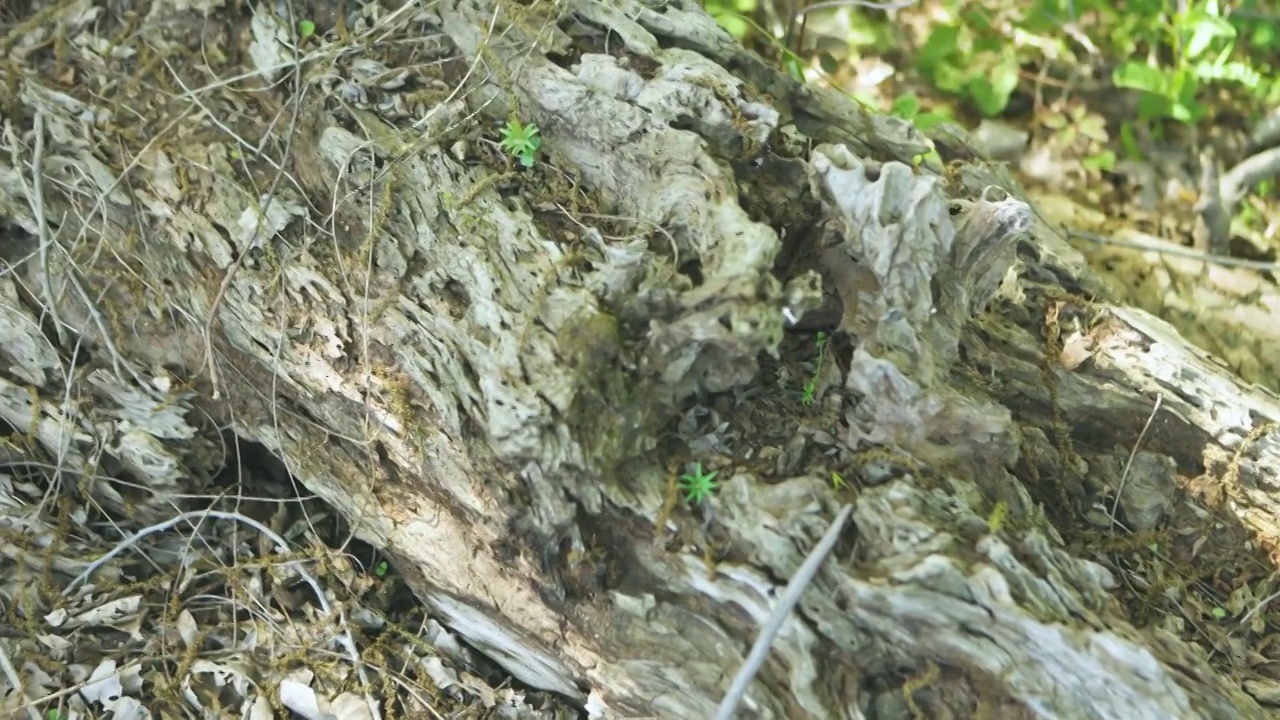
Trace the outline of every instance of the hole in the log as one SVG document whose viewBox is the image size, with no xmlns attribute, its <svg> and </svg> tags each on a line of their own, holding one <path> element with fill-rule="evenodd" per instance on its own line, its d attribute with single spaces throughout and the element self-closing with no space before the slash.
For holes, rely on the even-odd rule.
<svg viewBox="0 0 1280 720">
<path fill-rule="evenodd" d="M 692 283 L 696 286 L 703 284 L 703 277 L 700 260 L 689 260 L 681 264 L 679 268 L 679 272 L 689 278 Z"/>
<path fill-rule="evenodd" d="M 582 53 L 576 47 L 567 52 L 549 52 L 546 58 L 557 66 L 567 70 L 570 69 L 579 62 Z"/>
<path fill-rule="evenodd" d="M 71 356 L 68 365 L 71 367 L 81 367 L 89 365 L 95 356 L 88 348 L 86 343 L 81 342 L 76 344 L 71 350 Z M 52 339 L 56 339 L 56 333 L 47 335 Z"/>
<path fill-rule="evenodd" d="M 455 319 L 463 317 L 471 305 L 471 301 L 465 286 L 456 280 L 449 278 L 441 289 L 441 296 L 448 304 L 451 316 Z"/>
<path fill-rule="evenodd" d="M 223 435 L 226 451 L 223 466 L 214 478 L 215 484 L 232 491 L 247 481 L 249 475 L 257 474 L 262 478 L 268 478 L 274 481 L 282 481 L 291 486 L 290 475 L 284 462 L 272 453 L 261 443 L 242 439 L 230 430 L 223 430 Z M 330 436 L 330 443 L 342 444 Z"/>
<path fill-rule="evenodd" d="M 638 74 L 645 80 L 651 80 L 657 77 L 658 71 L 663 65 L 657 61 L 648 57 L 629 54 L 625 54 L 624 57 L 627 66 Z"/>
<path fill-rule="evenodd" d="M 467 382 L 467 387 L 477 389 L 475 394 L 479 394 L 480 383 L 474 369 L 469 361 L 464 357 L 459 356 L 458 366 L 461 370 Z M 462 395 L 455 395 L 455 406 L 457 411 L 461 417 L 469 417 L 468 406 L 467 400 Z M 499 384 L 506 388 L 509 384 L 508 380 L 503 379 L 499 379 Z M 459 388 L 460 392 L 466 388 Z"/>
</svg>

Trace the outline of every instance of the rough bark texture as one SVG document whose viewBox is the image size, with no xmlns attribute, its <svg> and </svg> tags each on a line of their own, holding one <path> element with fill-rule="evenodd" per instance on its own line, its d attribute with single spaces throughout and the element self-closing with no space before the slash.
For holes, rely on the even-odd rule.
<svg viewBox="0 0 1280 720">
<path fill-rule="evenodd" d="M 936 170 L 912 164 L 928 146 L 910 125 L 866 113 L 842 96 L 798 84 L 738 49 L 696 5 L 623 0 L 520 4 L 448 0 L 425 9 L 368 8 L 345 28 L 366 41 L 291 51 L 291 25 L 259 5 L 206 25 L 187 3 L 152 3 L 118 46 L 76 43 L 72 67 L 96 68 L 91 88 L 68 83 L 38 33 L 90 38 L 88 2 L 48 11 L 34 35 L 7 37 L 4 49 L 27 69 L 8 77 L 0 214 L 9 220 L 0 285 L 0 415 L 65 464 L 114 468 L 150 489 L 131 499 L 101 493 L 105 506 L 146 521 L 173 513 L 165 493 L 218 470 L 216 419 L 281 456 L 296 479 L 346 514 L 362 538 L 387 553 L 437 617 L 523 682 L 567 696 L 599 717 L 709 718 L 775 597 L 844 500 L 855 502 L 854 523 L 778 640 L 739 717 L 1255 718 L 1275 687 L 1261 671 L 1227 673 L 1177 628 L 1135 615 L 1125 584 L 1085 540 L 1176 527 L 1163 549 L 1195 568 L 1201 544 L 1274 548 L 1277 398 L 1237 381 L 1148 314 L 1086 301 L 1100 289 L 1076 253 L 1022 201 L 1007 176 L 975 160 Z M 817 320 L 833 333 L 812 409 L 784 394 L 805 380 L 781 371 L 813 338 L 792 332 Z M 493 128 L 512 114 L 541 128 L 543 145 L 533 169 L 505 173 Z M 677 464 L 720 456 L 721 491 L 705 507 L 675 509 Z"/>
</svg>

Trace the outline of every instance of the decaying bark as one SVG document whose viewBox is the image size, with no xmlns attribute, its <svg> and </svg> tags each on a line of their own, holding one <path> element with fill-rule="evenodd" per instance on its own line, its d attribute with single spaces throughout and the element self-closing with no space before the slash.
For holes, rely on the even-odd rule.
<svg viewBox="0 0 1280 720">
<path fill-rule="evenodd" d="M 845 498 L 855 502 L 854 525 L 779 637 L 740 717 L 1264 718 L 1258 700 L 1276 698 L 1261 670 L 1243 687 L 1176 628 L 1132 617 L 1120 599 L 1128 586 L 1079 540 L 1088 536 L 1176 527 L 1163 552 L 1192 554 L 1186 528 L 1209 528 L 1211 542 L 1271 543 L 1275 513 L 1268 483 L 1280 461 L 1265 424 L 1280 420 L 1277 399 L 1235 381 L 1146 314 L 1087 302 L 1098 287 L 1076 253 L 1015 196 L 1008 178 L 978 162 L 942 170 L 914 164 L 929 145 L 906 123 L 868 114 L 839 95 L 800 85 L 738 50 L 696 5 L 584 0 L 526 5 L 449 0 L 426 8 L 371 8 L 345 28 L 366 41 L 292 51 L 290 25 L 260 6 L 220 42 L 185 4 L 157 3 L 120 45 L 74 44 L 99 87 L 67 86 L 35 36 L 5 42 L 27 69 L 7 81 L 20 92 L 6 108 L 0 211 L 11 223 L 0 312 L 0 414 L 14 428 L 33 428 L 48 455 L 78 466 L 109 463 L 153 491 L 127 500 L 99 488 L 105 507 L 146 521 L 174 512 L 164 493 L 217 470 L 215 419 L 278 454 L 301 483 L 343 511 L 363 539 L 387 553 L 438 618 L 524 683 L 566 695 L 597 717 L 709 718 L 774 599 Z M 794 321 L 825 310 L 834 322 L 820 400 L 807 416 L 774 377 L 800 343 L 787 339 Z M 493 127 L 512 115 L 539 127 L 544 141 L 533 169 L 505 174 Z M 674 508 L 673 467 L 717 455 L 722 489 L 704 508 Z M 90 38 L 85 3 L 56 12 L 43 32 Z M 70 379 L 57 370 L 85 350 Z M 119 47 L 156 53 L 144 63 Z"/>
</svg>

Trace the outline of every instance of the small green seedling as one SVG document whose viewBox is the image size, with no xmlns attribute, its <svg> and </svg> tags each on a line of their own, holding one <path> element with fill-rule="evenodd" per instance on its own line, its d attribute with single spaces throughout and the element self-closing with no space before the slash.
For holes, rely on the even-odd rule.
<svg viewBox="0 0 1280 720">
<path fill-rule="evenodd" d="M 385 576 L 387 574 L 389 566 L 385 560 L 378 563 L 375 567 L 375 575 L 380 578 Z"/>
<path fill-rule="evenodd" d="M 313 35 L 316 30 L 316 26 L 314 22 L 309 20 L 301 20 L 298 25 L 299 35 L 300 39 L 305 40 Z"/>
<path fill-rule="evenodd" d="M 697 505 L 704 499 L 715 492 L 718 486 L 714 479 L 718 474 L 718 470 L 704 475 L 702 466 L 699 461 L 695 466 L 694 473 L 682 475 L 679 479 L 679 488 L 685 492 L 686 504 Z"/>
<path fill-rule="evenodd" d="M 819 332 L 816 337 L 816 341 L 818 349 L 818 359 L 813 373 L 804 386 L 804 393 L 802 401 L 804 405 L 811 405 L 815 401 L 816 385 L 818 377 L 822 369 L 825 358 L 825 352 L 827 341 L 827 335 L 823 332 Z"/>
<path fill-rule="evenodd" d="M 531 167 L 534 163 L 534 157 L 541 145 L 541 140 L 537 126 L 532 123 L 525 125 L 515 119 L 511 119 L 501 129 L 501 145 L 503 149 L 519 160 L 522 166 Z"/>
</svg>

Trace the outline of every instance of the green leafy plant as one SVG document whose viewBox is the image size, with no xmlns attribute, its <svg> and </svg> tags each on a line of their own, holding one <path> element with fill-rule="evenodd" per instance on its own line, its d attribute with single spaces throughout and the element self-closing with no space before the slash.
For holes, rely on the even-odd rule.
<svg viewBox="0 0 1280 720">
<path fill-rule="evenodd" d="M 1160 15 L 1162 36 L 1153 44 L 1166 47 L 1172 54 L 1172 61 L 1166 65 L 1153 60 L 1142 61 L 1128 60 L 1113 71 L 1113 82 L 1118 86 L 1141 91 L 1139 111 L 1142 120 L 1171 119 L 1185 123 L 1193 123 L 1204 117 L 1205 109 L 1197 100 L 1203 85 L 1216 82 L 1235 82 L 1257 93 L 1266 92 L 1262 75 L 1248 63 L 1234 58 L 1237 29 L 1224 15 L 1217 0 L 1201 0 L 1189 3 L 1184 11 Z"/>
<path fill-rule="evenodd" d="M 977 9 L 953 14 L 949 21 L 934 29 L 917 56 L 917 70 L 938 90 L 967 99 L 984 115 L 992 117 L 1003 112 L 1018 83 L 1019 61 L 1016 46 L 993 28 L 985 12 Z"/>
<path fill-rule="evenodd" d="M 704 9 L 724 29 L 735 39 L 742 40 L 754 29 L 759 31 L 758 27 L 753 28 L 754 23 L 749 17 L 757 8 L 757 0 L 705 0 Z"/>
<path fill-rule="evenodd" d="M 1116 86 L 1139 91 L 1139 122 L 1168 119 L 1190 124 L 1208 112 L 1199 100 L 1208 85 L 1227 83 L 1243 88 L 1256 98 L 1280 100 L 1280 83 L 1275 82 L 1275 67 L 1267 61 L 1280 47 L 1280 31 L 1267 13 L 1253 19 L 1225 8 L 1223 0 L 1191 0 L 1176 4 L 1161 0 L 1128 0 L 1119 6 L 1112 0 L 1036 0 L 1012 5 L 994 0 L 940 0 L 931 17 L 928 36 L 915 55 L 917 72 L 936 89 L 964 100 L 988 118 L 1003 113 L 1019 84 L 1020 74 L 1028 67 L 1043 66 L 1047 59 L 1058 65 L 1096 62 L 1096 57 L 1129 58 L 1113 69 L 1112 80 Z M 1100 155 L 1092 160 L 1097 167 L 1107 166 L 1111 159 Z M 1088 57 L 1080 55 L 1081 44 L 1090 49 Z M 911 112 L 895 107 L 895 114 L 907 116 Z"/>
<path fill-rule="evenodd" d="M 535 156 L 541 145 L 541 139 L 538 128 L 534 123 L 523 124 L 512 117 L 501 129 L 501 147 L 518 160 L 523 167 L 533 167 Z"/>
<path fill-rule="evenodd" d="M 1131 160 L 1140 160 L 1143 156 L 1139 143 L 1136 130 L 1132 122 L 1126 121 L 1121 123 L 1120 128 L 1120 138 L 1121 144 L 1125 157 Z"/>
<path fill-rule="evenodd" d="M 920 98 L 912 92 L 896 97 L 890 110 L 892 115 L 912 122 L 919 130 L 926 131 L 943 122 L 952 122 L 956 119 L 947 107 L 941 107 L 927 110 L 923 108 Z"/>
<path fill-rule="evenodd" d="M 800 82 L 805 82 L 805 71 L 806 61 L 789 48 L 777 35 L 759 24 L 753 16 L 760 8 L 759 0 L 704 0 L 703 8 L 722 28 L 734 38 L 745 45 L 768 46 L 778 53 L 783 70 Z"/>
<path fill-rule="evenodd" d="M 299 39 L 305 40 L 313 35 L 316 30 L 316 26 L 314 22 L 309 20 L 303 20 L 298 23 Z"/>
<path fill-rule="evenodd" d="M 1106 126 L 1106 120 L 1102 115 L 1088 110 L 1082 103 L 1063 111 L 1051 112 L 1043 118 L 1043 126 L 1054 131 L 1054 142 L 1057 147 L 1081 158 L 1081 163 L 1084 168 L 1091 171 L 1112 170 L 1117 161 L 1114 151 L 1106 147 L 1110 139 Z"/>
<path fill-rule="evenodd" d="M 1095 172 L 1104 171 L 1109 171 L 1115 168 L 1117 160 L 1114 151 L 1108 150 L 1102 150 L 1084 157 L 1081 161 L 1082 165 L 1085 169 Z"/>
<path fill-rule="evenodd" d="M 698 461 L 695 465 L 694 473 L 686 473 L 679 478 L 679 487 L 685 494 L 686 504 L 693 505 L 699 504 L 707 497 L 713 494 L 718 488 L 718 484 L 714 481 L 719 471 L 714 471 L 708 474 L 703 474 L 702 464 Z"/>
<path fill-rule="evenodd" d="M 385 576 L 388 572 L 389 566 L 388 562 L 384 560 L 378 563 L 375 567 L 375 575 L 380 578 Z"/>
</svg>

